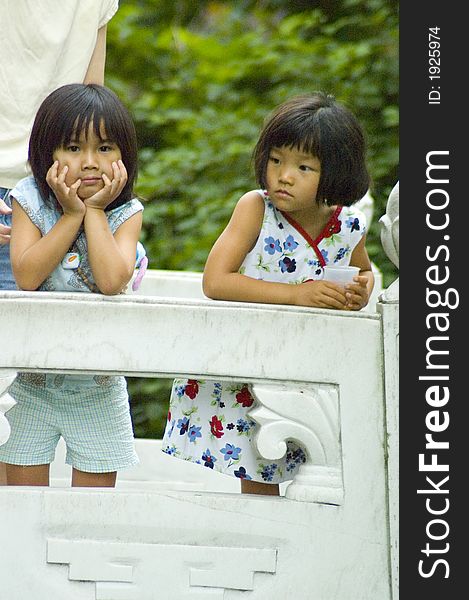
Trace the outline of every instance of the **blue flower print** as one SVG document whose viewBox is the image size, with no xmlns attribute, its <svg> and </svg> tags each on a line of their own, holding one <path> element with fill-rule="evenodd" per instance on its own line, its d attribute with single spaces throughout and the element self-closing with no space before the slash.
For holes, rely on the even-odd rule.
<svg viewBox="0 0 469 600">
<path fill-rule="evenodd" d="M 303 449 L 299 447 L 292 453 L 293 458 L 297 464 L 304 463 L 306 462 L 306 455 Z"/>
<path fill-rule="evenodd" d="M 189 419 L 186 417 L 182 418 L 184 419 L 179 419 L 177 423 L 177 426 L 180 430 L 180 435 L 184 435 L 188 430 L 189 424 Z"/>
<path fill-rule="evenodd" d="M 275 254 L 276 251 L 281 252 L 282 250 L 280 245 L 280 241 L 278 239 L 276 240 L 271 236 L 268 237 L 263 240 L 266 244 L 264 248 L 267 252 L 271 255 Z"/>
<path fill-rule="evenodd" d="M 173 455 L 177 454 L 177 450 L 175 445 L 170 446 L 168 445 L 164 450 L 163 448 L 163 452 L 169 455 Z"/>
<path fill-rule="evenodd" d="M 287 472 L 291 471 L 297 467 L 297 466 L 306 462 L 306 457 L 305 452 L 300 448 L 298 448 L 292 452 L 291 451 L 287 452 L 286 457 L 286 468 Z"/>
<path fill-rule="evenodd" d="M 348 252 L 349 248 L 343 248 L 343 247 L 338 250 L 338 251 L 335 258 L 334 257 L 334 262 L 337 262 L 341 260 Z"/>
<path fill-rule="evenodd" d="M 285 257 L 280 260 L 278 264 L 279 264 L 282 273 L 286 272 L 291 273 L 295 271 L 296 269 L 296 260 L 294 259 L 290 259 L 289 257 Z"/>
<path fill-rule="evenodd" d="M 294 240 L 293 236 L 290 233 L 286 239 L 283 245 L 284 245 L 284 250 L 287 251 L 293 251 L 298 247 L 298 243 Z"/>
<path fill-rule="evenodd" d="M 241 479 L 247 480 L 251 480 L 252 478 L 251 476 L 247 474 L 245 467 L 240 467 L 239 470 L 235 470 L 234 473 L 235 476 Z"/>
<path fill-rule="evenodd" d="M 359 231 L 360 229 L 360 223 L 358 218 L 356 217 L 349 217 L 346 222 L 346 226 L 350 228 L 351 232 L 355 231 L 353 230 Z"/>
<path fill-rule="evenodd" d="M 197 438 L 203 437 L 200 431 L 201 430 L 201 426 L 198 427 L 194 425 L 192 425 L 189 430 L 188 435 L 190 443 L 191 442 L 195 442 Z"/>
<path fill-rule="evenodd" d="M 184 385 L 180 385 L 176 387 L 175 390 L 176 395 L 180 398 L 184 395 L 185 390 L 185 386 Z"/>
<path fill-rule="evenodd" d="M 263 479 L 263 480 L 268 482 L 272 481 L 275 473 L 278 467 L 277 464 L 274 463 L 270 465 L 259 465 L 259 468 L 260 467 L 258 471 Z"/>
<path fill-rule="evenodd" d="M 308 261 L 308 265 L 313 267 L 318 266 L 316 267 L 321 267 L 321 263 L 319 259 L 315 258 L 316 259 L 309 259 Z M 326 249 L 322 249 L 321 252 L 324 262 L 326 265 L 328 262 L 328 257 L 329 253 Z"/>
<path fill-rule="evenodd" d="M 315 279 L 322 279 L 323 269 L 319 260 L 311 260 L 311 259 L 307 261 L 308 266 L 312 267 L 314 275 L 316 276 Z"/>
<path fill-rule="evenodd" d="M 238 432 L 243 434 L 247 434 L 251 428 L 255 423 L 254 421 L 248 421 L 244 419 L 241 418 L 237 420 L 237 423 L 236 428 Z"/>
<path fill-rule="evenodd" d="M 174 420 L 172 420 L 170 429 L 169 430 L 167 435 L 169 439 L 170 438 L 173 432 L 175 425 L 176 421 Z"/>
<path fill-rule="evenodd" d="M 234 461 L 239 460 L 239 455 L 242 449 L 231 444 L 227 443 L 224 448 L 223 447 L 220 451 L 224 456 L 224 460 L 227 461 L 232 460 Z"/>
<path fill-rule="evenodd" d="M 222 394 L 222 387 L 221 383 L 217 382 L 214 383 L 213 391 L 211 395 L 213 399 L 211 403 L 212 406 L 217 405 L 221 408 L 223 408 L 225 403 L 221 402 Z"/>
<path fill-rule="evenodd" d="M 209 449 L 207 448 L 205 452 L 202 455 L 202 459 L 204 462 L 204 466 L 208 467 L 212 469 L 214 468 L 214 464 L 217 460 L 216 457 L 212 456 Z"/>
</svg>

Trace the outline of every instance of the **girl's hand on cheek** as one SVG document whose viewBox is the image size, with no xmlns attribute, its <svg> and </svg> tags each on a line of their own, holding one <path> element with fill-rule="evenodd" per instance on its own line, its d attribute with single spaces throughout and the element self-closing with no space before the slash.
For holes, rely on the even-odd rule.
<svg viewBox="0 0 469 600">
<path fill-rule="evenodd" d="M 84 202 L 87 207 L 90 207 L 103 210 L 110 204 L 119 197 L 127 182 L 128 176 L 124 163 L 120 160 L 112 163 L 113 174 L 113 178 L 111 181 L 108 176 L 103 173 L 102 178 L 105 186 L 98 192 L 89 198 L 85 199 Z"/>
<path fill-rule="evenodd" d="M 49 169 L 46 176 L 46 181 L 53 192 L 63 210 L 64 214 L 77 214 L 84 215 L 87 209 L 78 195 L 78 189 L 81 183 L 80 178 L 69 187 L 65 182 L 66 175 L 69 167 L 65 165 L 59 172 L 59 162 L 55 160 L 53 164 Z"/>
</svg>

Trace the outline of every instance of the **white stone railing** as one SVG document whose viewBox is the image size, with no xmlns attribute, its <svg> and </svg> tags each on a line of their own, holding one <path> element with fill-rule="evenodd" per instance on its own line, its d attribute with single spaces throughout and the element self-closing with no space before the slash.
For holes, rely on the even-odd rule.
<svg viewBox="0 0 469 600">
<path fill-rule="evenodd" d="M 99 295 L 0 292 L 0 311 L 7 347 L 2 349 L 2 367 L 14 371 L 119 373 L 149 377 L 209 377 L 253 382 L 258 405 L 251 414 L 261 425 L 257 443 L 260 454 L 272 460 L 283 455 L 287 438 L 300 441 L 309 459 L 286 490 L 286 498 L 271 499 L 187 491 L 139 492 L 138 485 L 118 492 L 0 488 L 0 508 L 6 512 L 0 543 L 17 556 L 17 531 L 26 529 L 24 560 L 32 562 L 38 578 L 36 599 L 51 597 L 52 581 L 63 597 L 74 598 L 73 591 L 79 580 L 95 582 L 95 599 L 150 599 L 156 575 L 145 561 L 169 560 L 167 567 L 178 582 L 186 581 L 185 568 L 191 563 L 189 590 L 255 590 L 258 600 L 289 592 L 291 576 L 298 580 L 297 598 L 320 600 L 343 598 L 390 599 L 388 492 L 386 469 L 386 416 L 383 380 L 382 317 L 376 313 L 352 313 L 313 309 L 149 296 L 104 297 Z M 192 598 L 191 592 L 175 594 L 172 585 L 164 583 L 160 598 Z M 146 532 L 146 525 L 164 513 L 156 538 Z M 236 560 L 238 577 L 226 575 L 223 560 Z M 343 569 L 339 593 L 334 592 L 335 569 Z M 223 532 L 228 528 L 236 540 L 235 546 Z M 70 564 L 68 579 L 63 571 L 63 564 Z M 43 553 L 46 545 L 47 562 L 39 558 Z M 137 590 L 126 596 L 127 585 Z M 12 581 L 9 569 L 3 581 Z M 356 587 L 358 596 L 346 595 Z M 211 566 L 199 572 L 206 560 Z M 275 583 L 265 580 L 269 572 Z M 295 557 L 302 547 L 303 557 Z"/>
<path fill-rule="evenodd" d="M 2 333 L 9 341 L 7 350 L 2 352 L 3 367 L 17 371 L 122 373 L 135 376 L 168 377 L 183 375 L 202 378 L 229 379 L 254 382 L 253 390 L 260 404 L 251 415 L 261 424 L 257 441 L 261 455 L 275 460 L 285 453 L 285 439 L 296 438 L 305 448 L 309 458 L 296 481 L 288 487 L 287 495 L 292 498 L 341 504 L 343 495 L 341 436 L 348 403 L 352 406 L 354 397 L 366 394 L 382 397 L 381 381 L 382 359 L 380 318 L 376 315 L 285 307 L 150 296 L 109 297 L 87 294 L 4 292 L 0 297 Z M 342 406 L 342 424 L 339 417 L 339 399 Z"/>
<path fill-rule="evenodd" d="M 115 297 L 87 294 L 0 292 L 2 335 L 0 392 L 7 388 L 13 371 L 121 374 L 148 377 L 187 376 L 252 382 L 257 402 L 250 415 L 260 424 L 256 447 L 261 455 L 274 460 L 284 455 L 286 439 L 295 439 L 304 447 L 308 459 L 281 498 L 202 492 L 193 489 L 140 487 L 138 482 L 116 491 L 51 488 L 0 488 L 0 547 L 7 549 L 1 561 L 0 593 L 14 589 L 18 598 L 53 598 L 111 600 L 188 600 L 192 598 L 231 599 L 251 589 L 251 599 L 290 598 L 305 600 L 394 600 L 398 599 L 397 574 L 397 366 L 398 304 L 395 285 L 381 295 L 376 311 L 352 312 L 206 300 L 200 290 L 200 275 L 154 272 L 146 277 L 140 294 Z M 3 411 L 12 403 L 3 396 Z M 21 570 L 15 565 L 22 556 Z"/>
</svg>

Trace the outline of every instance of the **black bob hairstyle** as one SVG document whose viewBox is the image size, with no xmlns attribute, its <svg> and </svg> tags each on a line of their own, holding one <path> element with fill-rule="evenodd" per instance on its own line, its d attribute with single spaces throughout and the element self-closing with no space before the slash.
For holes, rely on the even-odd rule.
<svg viewBox="0 0 469 600">
<path fill-rule="evenodd" d="M 46 175 L 53 162 L 53 154 L 55 150 L 66 146 L 82 132 L 87 136 L 91 121 L 96 135 L 101 138 L 100 130 L 103 125 L 108 140 L 112 141 L 119 147 L 128 175 L 128 180 L 120 195 L 105 210 L 109 211 L 132 199 L 134 182 L 137 175 L 137 142 L 135 128 L 129 113 L 116 95 L 106 87 L 95 84 L 69 84 L 60 87 L 46 97 L 39 108 L 34 121 L 29 143 L 28 160 L 43 200 L 48 204 L 52 192 L 46 181 Z"/>
<path fill-rule="evenodd" d="M 294 148 L 318 158 L 321 164 L 321 171 L 316 201 L 332 205 L 336 204 L 350 206 L 365 195 L 370 185 L 370 179 L 365 162 L 366 145 L 363 130 L 354 115 L 346 108 L 336 102 L 334 96 L 321 92 L 314 92 L 310 94 L 295 97 L 278 106 L 266 119 L 253 153 L 254 168 L 257 181 L 262 188 L 266 188 L 266 171 L 270 153 L 273 147 L 287 147 Z"/>
</svg>

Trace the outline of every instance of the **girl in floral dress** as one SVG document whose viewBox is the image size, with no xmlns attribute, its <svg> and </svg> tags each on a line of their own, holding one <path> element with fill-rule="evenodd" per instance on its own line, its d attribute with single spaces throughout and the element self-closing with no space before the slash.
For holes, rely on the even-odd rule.
<svg viewBox="0 0 469 600">
<path fill-rule="evenodd" d="M 261 131 L 253 156 L 256 176 L 261 189 L 246 193 L 239 200 L 228 224 L 212 248 L 205 267 L 203 279 L 204 293 L 212 299 L 294 305 L 358 311 L 366 305 L 373 287 L 373 276 L 365 244 L 366 218 L 353 204 L 364 196 L 369 186 L 369 177 L 365 163 L 365 142 L 362 130 L 353 114 L 335 101 L 334 97 L 321 92 L 316 92 L 311 95 L 296 97 L 279 106 L 267 119 Z M 248 383 L 187 380 L 174 381 L 162 449 L 165 453 L 240 479 L 243 493 L 279 494 L 279 482 L 291 480 L 305 459 L 304 451 L 295 442 L 288 442 L 286 455 L 280 461 L 268 461 L 257 455 L 252 444 L 257 425 L 248 415 L 255 401 Z M 361 271 L 346 288 L 324 280 L 324 265 L 356 265 Z"/>
</svg>

